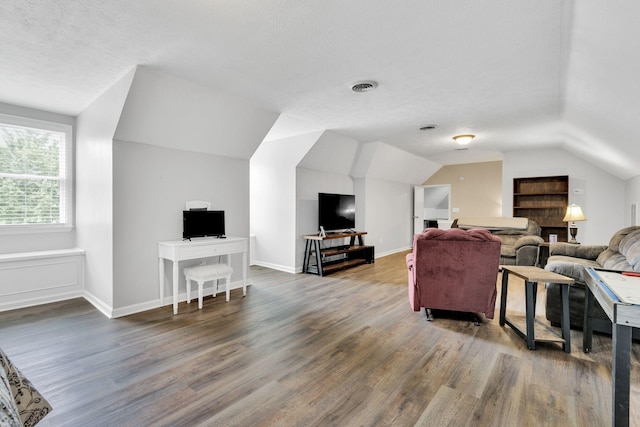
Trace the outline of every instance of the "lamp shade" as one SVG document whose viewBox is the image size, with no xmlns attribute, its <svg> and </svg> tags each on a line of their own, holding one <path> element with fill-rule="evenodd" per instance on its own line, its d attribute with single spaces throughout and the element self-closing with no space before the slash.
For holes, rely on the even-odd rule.
<svg viewBox="0 0 640 427">
<path fill-rule="evenodd" d="M 583 213 L 580 206 L 573 204 L 569 206 L 568 205 L 566 213 L 563 219 L 563 222 L 569 222 L 582 221 L 587 220 Z"/>
</svg>

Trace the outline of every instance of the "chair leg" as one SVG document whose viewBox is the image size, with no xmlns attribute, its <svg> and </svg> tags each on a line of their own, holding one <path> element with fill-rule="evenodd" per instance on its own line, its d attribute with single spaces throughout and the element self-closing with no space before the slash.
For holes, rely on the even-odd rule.
<svg viewBox="0 0 640 427">
<path fill-rule="evenodd" d="M 425 308 L 425 313 L 427 322 L 428 321 L 433 321 L 433 315 L 431 311 L 431 309 Z"/>
<path fill-rule="evenodd" d="M 204 282 L 202 281 L 198 281 L 198 308 L 201 309 L 202 309 L 203 303 L 203 290 Z"/>
<path fill-rule="evenodd" d="M 477 314 L 473 313 L 472 314 L 472 320 L 475 326 L 480 326 L 481 324 L 480 318 L 479 318 Z"/>
<path fill-rule="evenodd" d="M 226 301 L 229 302 L 230 300 L 230 282 L 231 276 L 227 276 L 225 277 L 226 285 Z"/>
<path fill-rule="evenodd" d="M 213 297 L 215 298 L 217 296 L 218 288 L 218 279 L 214 279 L 213 282 L 214 282 L 213 287 Z"/>
<path fill-rule="evenodd" d="M 186 281 L 186 302 L 189 303 L 190 303 L 190 294 L 191 280 L 187 278 Z"/>
</svg>

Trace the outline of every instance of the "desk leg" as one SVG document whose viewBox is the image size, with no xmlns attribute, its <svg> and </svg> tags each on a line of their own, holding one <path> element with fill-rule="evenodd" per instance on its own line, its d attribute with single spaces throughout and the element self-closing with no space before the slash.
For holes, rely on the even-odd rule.
<svg viewBox="0 0 640 427">
<path fill-rule="evenodd" d="M 243 266 L 243 296 L 246 296 L 247 281 L 248 281 L 247 273 L 248 269 L 247 258 L 247 253 L 243 251 L 243 260 L 242 258 Z"/>
<path fill-rule="evenodd" d="M 160 302 L 159 306 L 161 307 L 163 306 L 164 298 L 164 260 L 163 258 L 159 258 L 159 296 Z"/>
<path fill-rule="evenodd" d="M 502 274 L 502 281 L 501 296 L 500 309 L 499 322 L 500 326 L 504 326 L 505 324 L 506 306 L 507 298 L 508 280 L 509 272 L 503 269 Z"/>
<path fill-rule="evenodd" d="M 538 284 L 534 282 L 525 281 L 526 304 L 525 308 L 526 322 L 526 336 L 527 346 L 529 350 L 535 350 L 535 334 L 534 329 L 535 307 L 535 294 L 534 289 Z"/>
<path fill-rule="evenodd" d="M 569 308 L 569 299 L 568 292 L 569 294 L 568 284 L 561 284 L 561 290 L 560 288 L 562 303 L 562 315 L 561 320 L 562 338 L 564 339 L 563 350 L 567 353 L 571 353 L 570 331 Z"/>
<path fill-rule="evenodd" d="M 175 261 L 173 261 L 173 310 L 174 314 L 178 314 L 178 294 L 179 274 L 179 262 Z"/>
<path fill-rule="evenodd" d="M 583 351 L 586 353 L 590 353 L 592 349 L 592 326 L 591 315 L 593 308 L 593 301 L 594 297 L 589 288 L 585 286 L 585 305 L 584 309 L 583 330 Z"/>
<path fill-rule="evenodd" d="M 629 420 L 630 379 L 631 365 L 630 359 L 631 355 L 631 346 L 632 328 L 614 323 L 612 324 L 613 334 L 612 340 L 613 350 L 612 373 L 612 389 L 613 393 L 612 397 L 613 411 L 613 426 L 629 426 Z"/>
</svg>

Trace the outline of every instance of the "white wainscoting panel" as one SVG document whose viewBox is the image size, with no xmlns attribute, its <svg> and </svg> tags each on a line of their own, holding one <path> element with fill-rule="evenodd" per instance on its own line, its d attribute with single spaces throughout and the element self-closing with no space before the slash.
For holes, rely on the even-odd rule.
<svg viewBox="0 0 640 427">
<path fill-rule="evenodd" d="M 4 311 L 84 296 L 84 277 L 85 255 L 84 250 L 77 248 L 71 249 L 8 254 L 0 254 L 0 311 Z"/>
</svg>

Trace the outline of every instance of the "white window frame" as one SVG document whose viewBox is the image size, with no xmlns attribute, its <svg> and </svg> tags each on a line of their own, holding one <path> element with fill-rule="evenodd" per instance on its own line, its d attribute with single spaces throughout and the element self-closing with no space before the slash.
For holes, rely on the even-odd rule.
<svg viewBox="0 0 640 427">
<path fill-rule="evenodd" d="M 64 205 L 65 213 L 65 222 L 56 224 L 10 224 L 8 225 L 0 224 L 0 235 L 71 231 L 74 226 L 74 184 L 73 186 L 74 175 L 73 126 L 69 124 L 53 122 L 25 117 L 14 116 L 0 113 L 0 123 L 9 125 L 40 129 L 65 133 L 65 171 L 64 184 L 61 188 L 60 198 L 65 200 L 60 206 Z"/>
</svg>

